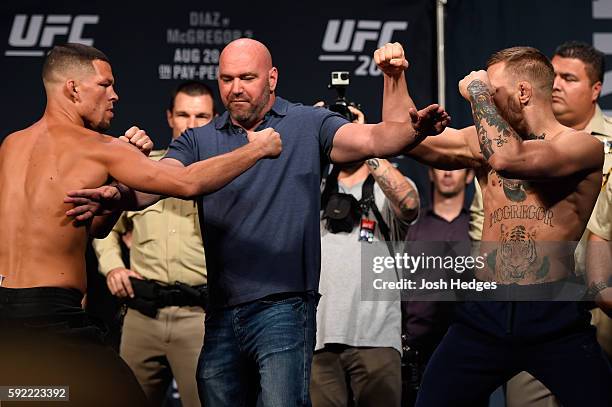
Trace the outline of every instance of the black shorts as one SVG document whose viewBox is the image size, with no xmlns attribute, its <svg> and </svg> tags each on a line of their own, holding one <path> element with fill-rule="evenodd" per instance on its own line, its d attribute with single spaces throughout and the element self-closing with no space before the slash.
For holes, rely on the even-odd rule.
<svg viewBox="0 0 612 407">
<path fill-rule="evenodd" d="M 103 343 L 100 329 L 91 323 L 81 305 L 82 294 L 78 290 L 50 287 L 20 289 L 0 288 L 0 373 L 0 384 L 10 386 L 25 386 L 40 385 L 69 386 L 69 402 L 45 403 L 45 405 L 106 406 L 144 406 L 146 402 L 144 394 L 130 369 L 114 350 Z M 21 401 L 14 404 L 21 407 L 28 405 Z M 3 402 L 3 407 L 11 404 Z"/>
</svg>

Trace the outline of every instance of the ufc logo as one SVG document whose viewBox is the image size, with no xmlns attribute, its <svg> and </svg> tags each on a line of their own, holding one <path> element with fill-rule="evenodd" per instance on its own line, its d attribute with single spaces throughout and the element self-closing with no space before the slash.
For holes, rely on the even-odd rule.
<svg viewBox="0 0 612 407">
<path fill-rule="evenodd" d="M 17 14 L 14 19 L 9 38 L 8 43 L 11 47 L 20 48 L 31 48 L 35 47 L 46 48 L 53 46 L 56 36 L 67 36 L 67 42 L 73 42 L 93 46 L 94 40 L 90 38 L 83 38 L 83 31 L 85 26 L 89 24 L 97 24 L 99 20 L 99 15 L 80 15 L 74 16 L 62 14 L 54 14 L 45 16 L 37 14 L 33 15 L 28 19 L 28 15 L 22 14 Z"/>
<path fill-rule="evenodd" d="M 372 20 L 329 20 L 323 39 L 322 48 L 326 52 L 363 52 L 364 50 L 366 41 L 377 41 L 377 48 L 391 41 L 394 31 L 402 31 L 407 30 L 408 22 L 404 21 L 389 21 L 385 22 Z"/>
</svg>

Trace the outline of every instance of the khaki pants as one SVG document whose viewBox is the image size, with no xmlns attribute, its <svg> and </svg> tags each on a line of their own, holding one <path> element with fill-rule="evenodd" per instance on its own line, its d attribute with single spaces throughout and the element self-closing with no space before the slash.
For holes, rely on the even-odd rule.
<svg viewBox="0 0 612 407">
<path fill-rule="evenodd" d="M 124 320 L 120 349 L 120 354 L 135 374 L 152 406 L 161 406 L 173 375 L 177 382 L 183 407 L 199 407 L 200 403 L 197 390 L 196 379 L 196 368 L 204 337 L 204 310 L 199 307 L 179 307 L 174 306 L 160 309 L 157 319 L 151 318 L 129 308 Z"/>
<path fill-rule="evenodd" d="M 597 308 L 591 311 L 592 315 L 592 319 L 591 323 L 597 328 L 597 337 L 599 343 L 610 359 L 612 359 L 612 319 L 607 316 L 601 309 Z"/>
<path fill-rule="evenodd" d="M 556 398 L 547 387 L 529 373 L 525 372 L 521 372 L 508 381 L 506 385 L 506 407 L 558 407 L 560 404 Z"/>
<path fill-rule="evenodd" d="M 315 352 L 313 359 L 310 393 L 313 407 L 346 407 L 349 403 L 349 398 L 354 399 L 354 406 L 359 407 L 374 406 L 399 407 L 401 400 L 401 360 L 400 353 L 394 348 L 360 348 L 344 346 L 338 349 L 328 348 Z"/>
</svg>

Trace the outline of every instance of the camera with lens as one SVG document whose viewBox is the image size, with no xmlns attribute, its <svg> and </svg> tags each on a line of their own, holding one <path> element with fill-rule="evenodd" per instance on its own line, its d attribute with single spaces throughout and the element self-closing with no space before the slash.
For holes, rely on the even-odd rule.
<svg viewBox="0 0 612 407">
<path fill-rule="evenodd" d="M 345 71 L 335 71 L 331 73 L 331 82 L 328 86 L 328 89 L 336 89 L 337 97 L 333 103 L 323 106 L 326 108 L 341 115 L 351 122 L 355 120 L 356 116 L 349 109 L 349 105 L 361 110 L 360 105 L 348 101 L 346 97 L 346 90 L 350 82 L 349 76 L 349 72 Z"/>
</svg>

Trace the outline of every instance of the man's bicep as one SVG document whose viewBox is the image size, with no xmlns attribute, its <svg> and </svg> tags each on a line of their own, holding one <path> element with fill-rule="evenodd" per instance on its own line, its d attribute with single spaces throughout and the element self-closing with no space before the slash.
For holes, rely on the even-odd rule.
<svg viewBox="0 0 612 407">
<path fill-rule="evenodd" d="M 177 167 L 176 163 L 154 161 L 146 157 L 139 152 L 127 145 L 116 145 L 114 151 L 109 151 L 107 161 L 108 171 L 111 176 L 118 181 L 134 190 L 156 194 L 173 195 L 177 195 L 181 194 L 179 187 L 183 184 Z"/>
<path fill-rule="evenodd" d="M 538 172 L 551 177 L 561 177 L 571 175 L 580 171 L 596 169 L 600 170 L 603 165 L 603 145 L 595 139 L 589 136 L 588 138 L 572 137 L 567 137 L 561 140 L 552 140 L 548 146 L 544 143 L 536 141 L 530 141 L 523 143 L 527 146 L 531 147 L 538 146 L 537 152 L 533 153 L 538 156 L 532 160 L 528 160 L 541 168 L 533 168 L 534 172 Z"/>
<path fill-rule="evenodd" d="M 185 167 L 185 166 L 182 162 L 177 159 L 173 158 L 165 157 L 166 158 L 162 158 L 159 162 L 164 164 L 176 167 Z"/>
<path fill-rule="evenodd" d="M 329 156 L 333 163 L 348 163 L 364 159 L 368 154 L 368 152 L 371 147 L 371 127 L 374 125 L 366 125 L 351 123 L 347 123 L 339 128 L 336 132 L 334 136 Z"/>
<path fill-rule="evenodd" d="M 584 144 L 582 141 L 572 142 L 567 141 L 564 151 L 572 151 L 575 147 L 576 143 L 583 148 L 578 149 L 574 160 L 577 164 L 577 171 L 584 170 L 595 169 L 602 173 L 603 173 L 604 158 L 604 144 L 589 134 L 584 140 Z"/>
</svg>

